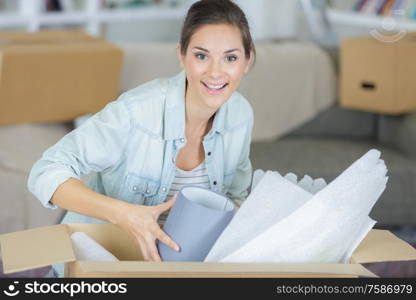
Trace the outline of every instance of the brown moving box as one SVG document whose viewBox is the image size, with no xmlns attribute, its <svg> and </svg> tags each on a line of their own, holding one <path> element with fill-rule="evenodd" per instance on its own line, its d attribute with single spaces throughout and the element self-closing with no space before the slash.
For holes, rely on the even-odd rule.
<svg viewBox="0 0 416 300">
<path fill-rule="evenodd" d="M 416 85 L 414 81 L 416 77 L 416 33 L 409 33 L 401 39 L 395 42 L 382 42 L 373 37 L 359 37 L 342 40 L 341 51 L 340 66 L 341 70 L 340 93 L 340 105 L 347 108 L 390 114 L 398 114 L 408 112 L 416 111 Z"/>
<path fill-rule="evenodd" d="M 291 264 L 269 263 L 218 263 L 196 262 L 144 262 L 139 250 L 129 235 L 113 224 L 60 224 L 0 235 L 0 241 L 4 272 L 6 274 L 46 266 L 57 263 L 65 262 L 65 277 L 375 277 L 375 275 L 363 267 L 361 263 L 392 261 L 416 260 L 416 250 L 411 246 L 398 238 L 388 231 L 382 230 L 372 230 L 354 252 L 349 264 Z M 116 262 L 77 261 L 71 244 L 70 235 L 77 231 L 85 232 L 122 261 Z"/>
<path fill-rule="evenodd" d="M 76 117 L 88 113 L 95 113 L 117 97 L 120 91 L 119 86 L 122 61 L 122 50 L 103 40 L 92 37 L 82 32 L 74 31 L 59 32 L 49 31 L 42 31 L 37 33 L 17 32 L 0 32 L 0 124 L 14 124 L 28 122 L 47 122 L 70 121 Z"/>
</svg>

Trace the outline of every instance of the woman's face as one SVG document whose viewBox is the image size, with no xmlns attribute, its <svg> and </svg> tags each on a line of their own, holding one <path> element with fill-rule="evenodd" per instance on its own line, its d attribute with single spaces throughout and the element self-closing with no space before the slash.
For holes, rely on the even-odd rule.
<svg viewBox="0 0 416 300">
<path fill-rule="evenodd" d="M 181 55 L 179 50 L 179 54 L 181 66 L 185 71 L 187 76 L 188 84 L 186 95 L 187 100 L 195 101 L 204 108 L 211 110 L 216 110 L 229 99 L 231 95 L 237 88 L 243 76 L 249 69 L 250 61 L 245 55 L 241 34 L 239 28 L 234 26 L 223 24 L 217 24 L 213 25 L 205 25 L 196 30 L 192 36 L 187 50 L 185 55 Z"/>
</svg>

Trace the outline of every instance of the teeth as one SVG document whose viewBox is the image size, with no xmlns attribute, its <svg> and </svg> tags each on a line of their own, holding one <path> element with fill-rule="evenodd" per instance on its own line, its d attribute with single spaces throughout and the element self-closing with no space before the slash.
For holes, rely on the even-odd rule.
<svg viewBox="0 0 416 300">
<path fill-rule="evenodd" d="M 219 89 L 225 86 L 226 83 L 218 85 L 213 85 L 205 83 L 206 86 L 212 89 Z"/>
</svg>

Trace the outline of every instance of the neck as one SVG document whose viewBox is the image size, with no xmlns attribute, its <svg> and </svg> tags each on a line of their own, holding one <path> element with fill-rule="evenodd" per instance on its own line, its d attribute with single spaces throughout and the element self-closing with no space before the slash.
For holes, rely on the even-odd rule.
<svg viewBox="0 0 416 300">
<path fill-rule="evenodd" d="M 185 103 L 185 116 L 186 120 L 185 133 L 188 138 L 202 138 L 208 133 L 211 128 L 214 117 L 216 110 L 208 110 L 198 105 L 198 102 L 190 99 L 191 96 L 187 93 Z"/>
</svg>

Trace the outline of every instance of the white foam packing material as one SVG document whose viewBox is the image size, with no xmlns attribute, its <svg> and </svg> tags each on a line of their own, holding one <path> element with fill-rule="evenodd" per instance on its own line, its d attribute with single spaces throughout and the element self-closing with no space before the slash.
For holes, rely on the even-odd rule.
<svg viewBox="0 0 416 300">
<path fill-rule="evenodd" d="M 116 257 L 102 246 L 89 236 L 83 232 L 75 232 L 70 236 L 73 247 L 75 254 L 77 260 L 82 261 L 118 261 L 117 257 Z"/>
<path fill-rule="evenodd" d="M 328 185 L 321 179 L 314 180 L 307 175 L 297 184 L 297 175 L 288 173 L 284 178 L 278 172 L 268 172 L 256 171 L 253 177 L 253 190 L 216 242 L 204 261 L 237 262 L 270 262 L 293 263 L 347 263 L 354 250 L 374 225 L 375 221 L 368 217 L 369 212 L 385 188 L 387 180 L 386 174 L 387 170 L 383 160 L 379 159 L 380 152 L 373 149 L 356 161 Z"/>
</svg>

